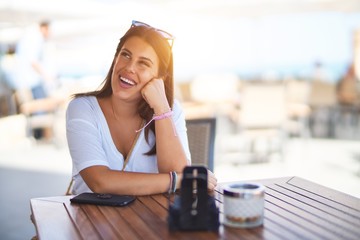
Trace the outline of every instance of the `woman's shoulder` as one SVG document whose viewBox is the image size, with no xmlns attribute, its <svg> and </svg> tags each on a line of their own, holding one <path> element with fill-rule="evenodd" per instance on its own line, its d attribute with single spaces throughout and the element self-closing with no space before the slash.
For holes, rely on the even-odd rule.
<svg viewBox="0 0 360 240">
<path fill-rule="evenodd" d="M 71 100 L 67 108 L 67 112 L 70 113 L 76 114 L 83 113 L 91 111 L 92 112 L 96 110 L 97 109 L 96 104 L 97 104 L 97 100 L 96 97 L 92 96 L 82 96 L 80 97 L 76 97 Z"/>
<path fill-rule="evenodd" d="M 87 105 L 93 105 L 96 100 L 96 97 L 92 96 L 79 96 L 81 97 L 76 97 L 72 99 L 69 103 L 69 107 L 83 107 Z"/>
</svg>

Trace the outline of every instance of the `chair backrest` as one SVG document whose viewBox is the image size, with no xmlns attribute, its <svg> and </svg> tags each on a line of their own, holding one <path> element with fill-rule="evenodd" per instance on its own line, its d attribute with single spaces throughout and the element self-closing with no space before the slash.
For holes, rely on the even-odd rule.
<svg viewBox="0 0 360 240">
<path fill-rule="evenodd" d="M 207 167 L 210 171 L 214 171 L 214 150 L 215 140 L 216 122 L 216 118 L 213 117 L 211 118 L 187 119 L 186 122 L 189 145 L 191 155 L 192 165 L 202 165 Z"/>
</svg>

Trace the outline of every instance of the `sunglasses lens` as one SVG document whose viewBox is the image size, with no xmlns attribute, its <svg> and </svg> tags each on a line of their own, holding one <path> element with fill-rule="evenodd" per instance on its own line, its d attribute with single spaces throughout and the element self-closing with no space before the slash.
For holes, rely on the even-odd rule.
<svg viewBox="0 0 360 240">
<path fill-rule="evenodd" d="M 169 39 L 173 39 L 173 36 L 170 34 L 162 30 L 157 30 L 164 38 Z"/>
<path fill-rule="evenodd" d="M 135 26 L 142 26 L 149 27 L 151 26 L 147 24 L 139 21 L 133 20 L 132 23 L 132 27 Z"/>
<path fill-rule="evenodd" d="M 165 31 L 158 29 L 154 28 L 147 24 L 139 21 L 133 20 L 132 23 L 131 27 L 135 27 L 142 26 L 151 28 L 155 30 L 162 35 L 165 39 L 169 40 L 169 43 L 172 48 L 172 46 L 174 38 L 174 36 L 173 36 L 169 33 Z"/>
</svg>

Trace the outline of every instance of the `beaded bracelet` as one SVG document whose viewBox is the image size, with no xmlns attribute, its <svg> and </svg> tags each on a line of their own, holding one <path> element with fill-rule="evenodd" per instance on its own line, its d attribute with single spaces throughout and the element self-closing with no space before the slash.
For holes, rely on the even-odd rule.
<svg viewBox="0 0 360 240">
<path fill-rule="evenodd" d="M 172 172 L 169 172 L 170 178 L 170 183 L 168 193 L 170 194 L 172 192 L 173 178 Z"/>
<path fill-rule="evenodd" d="M 172 187 L 171 192 L 173 192 L 173 194 L 176 190 L 177 175 L 178 174 L 174 171 L 171 172 L 172 176 Z"/>
<path fill-rule="evenodd" d="M 154 115 L 150 121 L 144 126 L 140 129 L 136 130 L 136 132 L 139 132 L 148 126 L 152 121 L 156 120 L 160 120 L 171 117 L 173 115 L 173 111 L 171 110 L 169 111 L 159 115 Z"/>
</svg>

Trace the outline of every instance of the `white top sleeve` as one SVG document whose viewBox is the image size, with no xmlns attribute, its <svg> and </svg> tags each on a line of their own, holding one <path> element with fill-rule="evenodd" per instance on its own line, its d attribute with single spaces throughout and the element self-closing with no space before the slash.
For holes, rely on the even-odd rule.
<svg viewBox="0 0 360 240">
<path fill-rule="evenodd" d="M 68 145 L 73 164 L 73 177 L 75 181 L 73 192 L 76 194 L 87 191 L 91 191 L 80 176 L 79 172 L 88 167 L 96 165 L 103 165 L 115 170 L 121 170 L 124 163 L 124 157 L 117 149 L 113 141 L 104 115 L 95 97 L 80 97 L 72 100 L 69 104 L 66 116 L 66 124 Z M 126 166 L 125 171 L 157 173 L 158 171 L 156 155 L 148 156 L 143 154 L 150 150 L 155 142 L 154 134 L 149 131 L 149 144 L 145 139 L 144 130 L 142 130 L 134 147 L 132 153 Z M 190 154 L 186 130 L 185 117 L 179 103 L 175 100 L 173 108 L 173 119 L 177 134 L 185 151 L 187 158 L 190 162 Z"/>
</svg>

